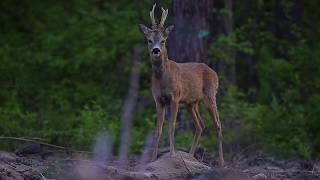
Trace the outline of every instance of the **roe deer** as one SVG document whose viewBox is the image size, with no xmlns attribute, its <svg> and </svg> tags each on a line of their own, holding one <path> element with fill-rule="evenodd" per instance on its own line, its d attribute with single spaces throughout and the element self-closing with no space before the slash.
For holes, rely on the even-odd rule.
<svg viewBox="0 0 320 180">
<path fill-rule="evenodd" d="M 200 137 L 204 129 L 204 123 L 200 116 L 198 109 L 198 105 L 203 100 L 214 122 L 214 126 L 217 131 L 217 135 L 219 156 L 219 165 L 223 167 L 224 163 L 222 144 L 222 129 L 217 109 L 216 98 L 218 83 L 218 74 L 204 63 L 177 63 L 168 59 L 167 52 L 165 45 L 166 40 L 169 34 L 173 29 L 173 24 L 165 29 L 164 24 L 169 11 L 162 8 L 162 15 L 160 23 L 157 26 L 154 15 L 154 12 L 156 4 L 154 4 L 150 14 L 152 25 L 151 29 L 140 23 L 140 29 L 144 34 L 148 42 L 148 46 L 153 73 L 152 80 L 152 93 L 155 101 L 157 113 L 157 126 L 155 134 L 155 145 L 152 157 L 154 161 L 157 157 L 159 141 L 162 133 L 162 129 L 165 115 L 165 106 L 170 106 L 171 115 L 169 127 L 170 143 L 170 155 L 174 156 L 174 137 L 175 127 L 179 103 L 183 103 L 186 104 L 191 115 L 196 128 L 196 132 L 192 144 L 190 151 L 190 154 L 194 155 Z"/>
</svg>

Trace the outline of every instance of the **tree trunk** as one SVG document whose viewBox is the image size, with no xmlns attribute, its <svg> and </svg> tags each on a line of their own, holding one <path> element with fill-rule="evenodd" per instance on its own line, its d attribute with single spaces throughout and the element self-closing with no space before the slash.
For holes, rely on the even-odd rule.
<svg viewBox="0 0 320 180">
<path fill-rule="evenodd" d="M 210 34 L 209 26 L 210 10 L 212 9 L 212 5 L 211 0 L 172 0 L 172 13 L 168 15 L 172 18 L 174 26 L 175 24 L 175 29 L 172 33 L 169 39 L 169 49 L 168 47 L 169 58 L 177 62 L 207 62 L 208 35 Z"/>
<path fill-rule="evenodd" d="M 212 18 L 212 13 L 211 13 L 213 2 L 212 4 L 212 0 L 173 0 L 172 5 L 171 12 L 169 8 L 169 17 L 172 18 L 172 23 L 175 27 L 168 40 L 168 53 L 169 59 L 182 63 L 183 62 L 203 62 L 208 63 L 207 57 L 208 43 L 210 32 L 210 18 Z M 190 121 L 184 120 L 190 116 L 185 116 L 182 111 L 179 111 L 177 120 L 181 129 L 186 130 L 190 129 Z"/>
<path fill-rule="evenodd" d="M 124 164 L 126 161 L 129 149 L 129 147 L 131 139 L 131 130 L 133 122 L 134 114 L 134 109 L 136 105 L 138 96 L 139 88 L 140 75 L 139 66 L 139 62 L 141 58 L 142 54 L 140 49 L 136 46 L 133 51 L 133 66 L 131 71 L 130 80 L 129 90 L 122 110 L 122 114 L 121 119 L 122 123 L 121 136 L 121 143 L 119 157 L 120 164 Z"/>
</svg>

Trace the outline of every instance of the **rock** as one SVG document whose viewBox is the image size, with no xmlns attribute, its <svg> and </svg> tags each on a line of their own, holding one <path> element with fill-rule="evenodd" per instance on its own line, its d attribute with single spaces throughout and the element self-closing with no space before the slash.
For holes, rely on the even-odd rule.
<svg viewBox="0 0 320 180">
<path fill-rule="evenodd" d="M 0 151 L 0 160 L 7 161 L 14 161 L 17 157 L 15 154 L 7 152 Z"/>
<path fill-rule="evenodd" d="M 265 174 L 261 173 L 258 174 L 253 176 L 253 179 L 258 180 L 267 179 L 267 176 Z"/>
<path fill-rule="evenodd" d="M 25 156 L 31 154 L 40 154 L 43 150 L 41 145 L 37 143 L 28 143 L 18 150 L 16 152 L 17 155 Z"/>
<path fill-rule="evenodd" d="M 284 170 L 278 167 L 274 166 L 269 166 L 265 168 L 270 171 L 279 173 L 284 172 Z"/>
<path fill-rule="evenodd" d="M 320 174 L 320 161 L 319 163 L 315 163 L 313 167 L 314 171 L 319 174 Z"/>
</svg>

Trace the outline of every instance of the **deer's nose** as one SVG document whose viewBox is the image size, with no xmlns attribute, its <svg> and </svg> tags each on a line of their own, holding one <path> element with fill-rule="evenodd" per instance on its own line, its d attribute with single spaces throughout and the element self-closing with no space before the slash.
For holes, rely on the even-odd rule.
<svg viewBox="0 0 320 180">
<path fill-rule="evenodd" d="M 154 48 L 152 51 L 153 54 L 159 54 L 160 53 L 160 49 L 158 48 Z"/>
</svg>

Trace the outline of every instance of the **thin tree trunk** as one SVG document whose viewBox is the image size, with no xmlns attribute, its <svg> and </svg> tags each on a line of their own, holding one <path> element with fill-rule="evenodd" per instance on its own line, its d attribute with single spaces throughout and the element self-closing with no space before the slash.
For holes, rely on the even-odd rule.
<svg viewBox="0 0 320 180">
<path fill-rule="evenodd" d="M 139 63 L 140 60 L 142 55 L 140 48 L 136 46 L 133 51 L 133 64 L 130 77 L 130 81 L 129 90 L 122 110 L 122 114 L 121 119 L 122 123 L 121 136 L 121 143 L 119 157 L 120 164 L 124 164 L 126 162 L 128 154 L 131 138 L 131 130 L 133 122 L 134 116 L 134 109 L 136 105 L 138 97 L 139 87 L 140 78 Z"/>
<path fill-rule="evenodd" d="M 230 59 L 229 60 L 227 72 L 226 77 L 227 75 L 228 84 L 232 84 L 235 85 L 236 83 L 236 67 L 235 56 L 235 52 L 232 47 L 228 46 L 226 48 L 225 46 L 225 51 L 228 55 Z M 223 19 L 224 19 L 224 23 L 225 33 L 226 35 L 230 35 L 233 31 L 233 0 L 225 0 L 225 9 L 227 13 L 226 14 Z"/>
<path fill-rule="evenodd" d="M 222 88 L 222 89 L 226 90 L 228 86 L 232 84 L 236 85 L 236 67 L 235 56 L 235 52 L 232 47 L 231 47 L 227 45 L 223 48 L 228 57 L 228 60 L 219 62 L 219 72 L 221 76 L 224 76 L 224 80 L 221 82 Z M 223 31 L 224 35 L 228 36 L 232 33 L 233 29 L 233 0 L 224 0 L 224 8 L 226 13 L 223 15 L 221 24 L 222 24 Z"/>
<path fill-rule="evenodd" d="M 235 59 L 236 53 L 234 49 L 228 45 L 225 45 L 221 47 L 221 48 L 227 56 L 229 58 L 224 60 L 219 60 L 217 64 L 217 68 L 220 79 L 219 88 L 219 92 L 225 93 L 228 88 L 231 84 L 236 85 L 236 64 Z M 217 15 L 216 25 L 212 28 L 216 27 L 217 29 L 217 33 L 215 38 L 220 38 L 218 37 L 222 35 L 226 36 L 230 35 L 233 31 L 233 0 L 223 0 L 221 5 L 221 3 L 214 4 L 218 9 L 223 7 L 225 11 L 224 15 L 221 15 L 217 14 L 216 17 Z"/>
</svg>

